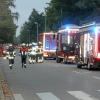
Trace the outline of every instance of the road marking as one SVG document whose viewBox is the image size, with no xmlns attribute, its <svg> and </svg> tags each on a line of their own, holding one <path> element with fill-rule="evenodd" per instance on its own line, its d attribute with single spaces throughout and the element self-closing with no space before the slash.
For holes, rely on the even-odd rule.
<svg viewBox="0 0 100 100">
<path fill-rule="evenodd" d="M 77 74 L 83 74 L 81 72 L 77 71 L 72 71 Z"/>
<path fill-rule="evenodd" d="M 97 76 L 93 76 L 93 78 L 100 80 L 100 77 Z"/>
<path fill-rule="evenodd" d="M 70 91 L 66 92 L 68 93 L 76 98 L 76 99 L 81 100 L 100 100 L 92 97 L 88 94 L 84 92 L 80 91 Z"/>
<path fill-rule="evenodd" d="M 73 71 L 74 73 L 79 74 L 88 74 L 92 72 L 84 71 Z"/>
<path fill-rule="evenodd" d="M 15 100 L 24 100 L 23 96 L 20 94 L 14 94 L 14 96 Z"/>
<path fill-rule="evenodd" d="M 100 92 L 100 90 L 97 90 L 95 91 Z"/>
<path fill-rule="evenodd" d="M 60 100 L 60 99 L 50 92 L 46 92 L 44 93 L 36 93 L 39 97 L 41 100 Z"/>
<path fill-rule="evenodd" d="M 89 71 L 84 71 L 86 72 L 82 72 L 85 74 L 92 73 Z"/>
</svg>

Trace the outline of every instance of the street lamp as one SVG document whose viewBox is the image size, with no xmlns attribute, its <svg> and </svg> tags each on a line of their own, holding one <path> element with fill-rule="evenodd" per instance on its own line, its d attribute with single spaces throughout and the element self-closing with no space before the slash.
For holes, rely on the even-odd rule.
<svg viewBox="0 0 100 100">
<path fill-rule="evenodd" d="M 35 23 L 37 26 L 37 43 L 38 41 L 38 22 L 35 22 Z"/>
<path fill-rule="evenodd" d="M 45 9 L 45 15 L 44 13 L 45 19 L 45 33 L 46 31 L 46 19 L 47 21 L 46 16 L 47 18 L 46 13 L 46 7 Z"/>
</svg>

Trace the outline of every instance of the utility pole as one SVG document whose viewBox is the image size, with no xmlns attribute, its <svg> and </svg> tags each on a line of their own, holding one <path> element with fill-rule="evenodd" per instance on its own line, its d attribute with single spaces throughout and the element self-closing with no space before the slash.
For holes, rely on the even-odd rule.
<svg viewBox="0 0 100 100">
<path fill-rule="evenodd" d="M 61 16 L 61 27 L 62 25 L 62 6 L 60 10 Z"/>
<path fill-rule="evenodd" d="M 38 22 L 35 22 L 35 23 L 37 27 L 37 43 L 38 41 Z"/>
<path fill-rule="evenodd" d="M 46 26 L 47 23 L 46 22 L 47 18 L 46 13 L 46 8 L 45 11 L 45 33 L 47 31 Z"/>
</svg>

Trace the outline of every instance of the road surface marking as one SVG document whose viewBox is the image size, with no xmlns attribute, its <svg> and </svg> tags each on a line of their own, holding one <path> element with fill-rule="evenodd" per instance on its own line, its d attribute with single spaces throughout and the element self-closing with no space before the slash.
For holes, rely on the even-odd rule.
<svg viewBox="0 0 100 100">
<path fill-rule="evenodd" d="M 82 72 L 85 74 L 92 73 L 88 71 L 84 71 L 86 72 Z"/>
<path fill-rule="evenodd" d="M 14 94 L 14 96 L 15 100 L 24 100 L 24 99 L 21 94 Z"/>
<path fill-rule="evenodd" d="M 100 100 L 92 97 L 88 94 L 84 92 L 80 91 L 70 91 L 66 92 L 68 93 L 76 98 L 76 99 L 81 100 Z"/>
<path fill-rule="evenodd" d="M 77 74 L 82 74 L 80 75 L 84 74 L 88 74 L 92 72 L 84 71 L 72 71 Z"/>
<path fill-rule="evenodd" d="M 100 90 L 97 90 L 97 92 L 100 92 Z"/>
<path fill-rule="evenodd" d="M 77 74 L 83 74 L 81 72 L 77 71 L 72 71 Z"/>
<path fill-rule="evenodd" d="M 39 97 L 41 100 L 60 100 L 60 99 L 50 92 L 46 92 L 44 93 L 36 93 Z"/>
<path fill-rule="evenodd" d="M 100 80 L 100 77 L 97 76 L 93 76 L 93 78 Z"/>
</svg>

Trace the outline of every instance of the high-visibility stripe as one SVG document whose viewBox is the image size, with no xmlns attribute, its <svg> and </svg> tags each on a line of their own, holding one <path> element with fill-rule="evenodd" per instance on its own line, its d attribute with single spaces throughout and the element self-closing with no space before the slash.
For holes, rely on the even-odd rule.
<svg viewBox="0 0 100 100">
<path fill-rule="evenodd" d="M 76 98 L 76 99 L 81 100 L 100 100 L 98 99 L 97 99 L 86 93 L 81 91 L 70 91 L 66 92 L 68 93 Z"/>
<path fill-rule="evenodd" d="M 100 80 L 100 77 L 97 76 L 93 76 L 93 78 Z"/>
<path fill-rule="evenodd" d="M 50 92 L 45 92 L 47 93 L 37 93 L 37 94 L 41 100 L 60 100 L 60 99 Z"/>
</svg>

